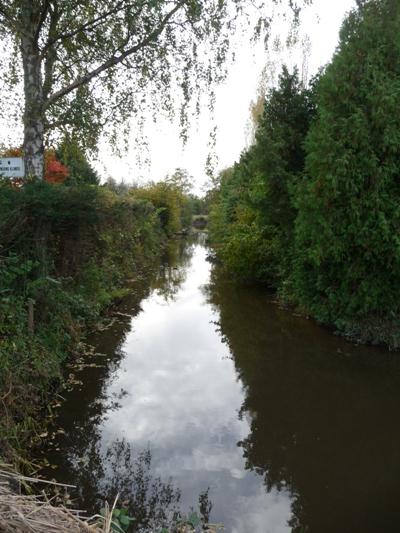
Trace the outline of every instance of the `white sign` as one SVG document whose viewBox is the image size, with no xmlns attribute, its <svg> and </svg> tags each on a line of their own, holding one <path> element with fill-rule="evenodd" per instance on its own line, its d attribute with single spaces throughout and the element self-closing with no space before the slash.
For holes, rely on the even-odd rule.
<svg viewBox="0 0 400 533">
<path fill-rule="evenodd" d="M 0 158 L 0 176 L 10 178 L 20 178 L 24 177 L 25 173 L 24 163 L 23 158 L 14 158 Z"/>
</svg>

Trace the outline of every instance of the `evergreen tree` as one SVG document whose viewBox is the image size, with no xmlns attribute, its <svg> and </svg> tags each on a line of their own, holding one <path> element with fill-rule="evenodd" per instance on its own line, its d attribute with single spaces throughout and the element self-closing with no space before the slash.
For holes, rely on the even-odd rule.
<svg viewBox="0 0 400 533">
<path fill-rule="evenodd" d="M 304 170 L 305 156 L 304 143 L 314 112 L 313 90 L 304 88 L 296 68 L 292 74 L 284 66 L 277 87 L 270 92 L 267 98 L 263 116 L 256 134 L 256 143 L 254 149 L 255 170 L 249 195 L 252 206 L 257 211 L 258 225 L 263 229 L 264 239 L 270 242 L 270 247 L 273 253 L 270 259 L 270 272 L 273 284 L 278 285 L 287 277 L 291 264 L 294 220 L 297 214 L 292 199 L 292 189 Z"/>
<path fill-rule="evenodd" d="M 297 256 L 293 278 L 295 294 L 299 302 L 320 320 L 348 329 L 354 326 L 355 321 L 379 320 L 397 317 L 400 310 L 400 51 L 400 3 L 396 0 L 358 1 L 358 8 L 351 13 L 342 27 L 338 49 L 320 82 L 318 93 L 318 118 L 311 129 L 307 142 L 306 178 L 298 190 L 298 202 L 299 213 L 296 225 L 296 244 Z"/>
<path fill-rule="evenodd" d="M 269 92 L 264 103 L 264 112 L 260 119 L 253 146 L 242 155 L 239 162 L 233 168 L 223 173 L 220 180 L 218 201 L 211 213 L 210 229 L 213 240 L 221 243 L 220 252 L 224 263 L 241 278 L 266 282 L 270 285 L 278 286 L 286 276 L 290 265 L 293 235 L 293 229 L 296 212 L 291 199 L 291 189 L 303 170 L 305 155 L 303 145 L 314 111 L 312 92 L 304 88 L 296 70 L 291 74 L 285 66 L 280 76 L 278 87 Z"/>
<path fill-rule="evenodd" d="M 61 143 L 57 151 L 57 154 L 61 162 L 68 167 L 69 173 L 66 183 L 69 185 L 86 184 L 97 185 L 101 182 L 99 176 L 95 170 L 89 162 L 85 153 L 81 148 L 76 139 L 65 137 Z"/>
</svg>

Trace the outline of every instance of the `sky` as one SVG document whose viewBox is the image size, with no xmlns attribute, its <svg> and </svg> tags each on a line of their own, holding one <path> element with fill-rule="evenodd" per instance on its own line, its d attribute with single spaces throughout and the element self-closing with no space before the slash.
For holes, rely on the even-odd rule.
<svg viewBox="0 0 400 533">
<path fill-rule="evenodd" d="M 346 13 L 355 6 L 355 0 L 314 0 L 313 5 L 303 9 L 302 13 L 297 45 L 289 49 L 282 47 L 276 52 L 270 48 L 267 52 L 262 43 L 251 46 L 248 41 L 241 41 L 236 50 L 236 62 L 229 66 L 228 76 L 223 84 L 217 88 L 216 95 L 215 114 L 213 118 L 206 107 L 201 112 L 199 117 L 192 119 L 188 142 L 184 148 L 179 137 L 179 126 L 161 117 L 155 125 L 150 117 L 145 126 L 145 132 L 148 143 L 147 153 L 139 155 L 132 138 L 127 153 L 120 157 L 113 155 L 111 149 L 104 141 L 101 145 L 100 154 L 96 167 L 104 178 L 110 176 L 119 181 L 142 183 L 152 180 L 157 181 L 172 173 L 177 167 L 186 169 L 193 178 L 194 189 L 197 194 L 203 194 L 209 180 L 205 172 L 205 162 L 210 151 L 210 131 L 216 125 L 216 142 L 214 150 L 217 157 L 215 171 L 228 167 L 238 160 L 242 151 L 250 144 L 250 104 L 256 98 L 258 88 L 263 78 L 269 86 L 274 84 L 282 64 L 286 64 L 290 67 L 298 66 L 302 74 L 309 79 L 318 69 L 329 61 L 337 46 L 340 27 Z M 278 37 L 284 42 L 289 29 L 288 24 L 279 19 L 278 14 L 270 41 Z M 307 42 L 309 43 L 306 65 L 304 67 L 304 49 Z M 146 157 L 150 160 L 148 164 L 143 161 Z"/>
<path fill-rule="evenodd" d="M 288 49 L 284 44 L 290 28 L 289 24 L 283 20 L 284 8 L 278 8 L 273 22 L 268 51 L 262 42 L 251 44 L 249 38 L 237 37 L 233 48 L 236 58 L 235 62 L 228 64 L 228 74 L 225 82 L 216 88 L 215 112 L 212 117 L 206 103 L 206 96 L 199 116 L 191 118 L 188 142 L 184 147 L 179 135 L 179 125 L 161 116 L 155 125 L 150 114 L 145 122 L 144 130 L 148 150 L 139 149 L 135 141 L 137 134 L 134 127 L 137 120 L 132 116 L 132 128 L 127 151 L 118 157 L 104 138 L 100 143 L 98 159 L 91 161 L 104 181 L 109 177 L 130 184 L 161 180 L 178 168 L 186 169 L 193 179 L 194 192 L 200 195 L 205 192 L 209 179 L 206 174 L 205 164 L 210 152 L 210 132 L 216 127 L 216 141 L 212 149 L 215 156 L 214 174 L 232 165 L 251 141 L 250 104 L 256 99 L 261 81 L 270 87 L 274 85 L 283 63 L 291 68 L 298 66 L 301 74 L 308 79 L 330 60 L 337 46 L 339 30 L 345 14 L 355 6 L 355 0 L 313 0 L 312 5 L 304 8 L 301 14 L 301 23 L 298 33 L 297 44 Z M 7 146 L 22 144 L 22 123 L 16 123 L 11 127 L 9 122 L 0 121 L 0 142 Z M 13 105 L 17 110 L 21 95 L 16 90 Z M 273 46 L 278 37 L 282 46 Z M 0 54 L 5 54 L 4 50 L 0 49 Z"/>
</svg>

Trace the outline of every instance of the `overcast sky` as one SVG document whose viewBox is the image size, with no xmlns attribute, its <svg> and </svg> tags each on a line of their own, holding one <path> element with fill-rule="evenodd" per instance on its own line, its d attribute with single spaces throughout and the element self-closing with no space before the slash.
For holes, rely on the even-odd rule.
<svg viewBox="0 0 400 533">
<path fill-rule="evenodd" d="M 218 157 L 217 169 L 221 169 L 231 165 L 239 158 L 241 152 L 249 142 L 250 102 L 255 99 L 263 70 L 266 69 L 266 76 L 269 83 L 273 83 L 283 62 L 291 67 L 298 65 L 301 73 L 303 69 L 303 45 L 305 38 L 309 38 L 311 49 L 307 57 L 308 78 L 330 60 L 338 41 L 338 33 L 345 14 L 355 6 L 355 0 L 314 0 L 313 6 L 303 10 L 301 27 L 299 33 L 299 44 L 289 50 L 272 51 L 266 52 L 261 43 L 253 48 L 247 41 L 243 41 L 237 51 L 236 63 L 230 66 L 227 80 L 217 91 L 214 123 L 206 108 L 198 119 L 193 119 L 188 145 L 183 149 L 179 136 L 179 129 L 176 124 L 160 119 L 156 125 L 149 119 L 146 131 L 149 145 L 147 154 L 151 161 L 149 165 L 137 162 L 137 154 L 133 140 L 127 154 L 121 158 L 112 155 L 106 144 L 102 145 L 98 168 L 103 176 L 111 176 L 118 180 L 122 178 L 127 182 L 142 182 L 161 179 L 178 167 L 187 169 L 194 179 L 196 192 L 201 192 L 208 179 L 205 173 L 205 161 L 209 152 L 209 132 L 215 123 L 217 127 L 217 137 L 215 151 Z M 274 26 L 273 35 L 280 35 L 284 41 L 289 27 L 278 19 Z"/>
<path fill-rule="evenodd" d="M 288 49 L 282 46 L 277 50 L 272 45 L 278 35 L 284 44 L 290 26 L 280 18 L 278 13 L 274 20 L 268 52 L 261 43 L 251 46 L 248 38 L 236 37 L 236 62 L 228 66 L 228 75 L 224 84 L 217 88 L 216 96 L 215 115 L 211 117 L 204 98 L 204 106 L 199 117 L 191 120 L 188 144 L 183 148 L 179 136 L 179 126 L 160 117 L 155 125 L 150 115 L 145 127 L 148 148 L 147 152 L 139 151 L 135 143 L 135 116 L 132 120 L 132 132 L 128 152 L 121 157 L 114 156 L 111 149 L 105 141 L 100 144 L 99 161 L 93 162 L 103 178 L 111 176 L 118 181 L 143 183 L 152 180 L 157 181 L 172 173 L 178 167 L 186 169 L 194 178 L 196 192 L 201 193 L 208 181 L 205 171 L 205 163 L 210 150 L 210 131 L 216 126 L 216 139 L 215 152 L 217 156 L 216 171 L 228 167 L 238 160 L 243 149 L 249 144 L 250 104 L 256 98 L 263 71 L 268 84 L 273 85 L 284 62 L 292 68 L 297 64 L 301 74 L 304 70 L 304 42 L 309 40 L 310 44 L 306 70 L 309 78 L 323 65 L 329 61 L 337 45 L 339 29 L 346 13 L 355 6 L 355 0 L 313 0 L 313 5 L 303 9 L 297 45 Z M 0 141 L 7 145 L 22 145 L 22 123 L 10 127 L 10 123 L 0 121 Z M 18 101 L 19 93 L 15 91 L 14 98 Z M 143 161 L 138 163 L 138 155 Z M 143 163 L 147 157 L 149 164 Z"/>
</svg>

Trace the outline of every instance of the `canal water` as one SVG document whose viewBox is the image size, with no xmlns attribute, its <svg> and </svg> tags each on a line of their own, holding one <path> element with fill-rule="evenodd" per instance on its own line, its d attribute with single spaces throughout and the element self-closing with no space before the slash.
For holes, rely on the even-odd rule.
<svg viewBox="0 0 400 533">
<path fill-rule="evenodd" d="M 400 365 L 397 358 L 381 349 L 352 345 L 323 328 L 276 305 L 271 294 L 259 288 L 241 287 L 220 275 L 208 259 L 209 251 L 201 240 L 177 241 L 161 265 L 157 267 L 150 287 L 134 285 L 136 291 L 122 303 L 110 327 L 89 338 L 95 352 L 69 371 L 72 384 L 58 410 L 57 431 L 45 452 L 58 480 L 79 487 L 73 495 L 88 512 L 98 509 L 100 500 L 120 494 L 121 502 L 129 505 L 142 527 L 161 524 L 164 518 L 179 509 L 185 512 L 200 507 L 212 523 L 223 523 L 228 533 L 394 533 L 400 531 Z"/>
</svg>

